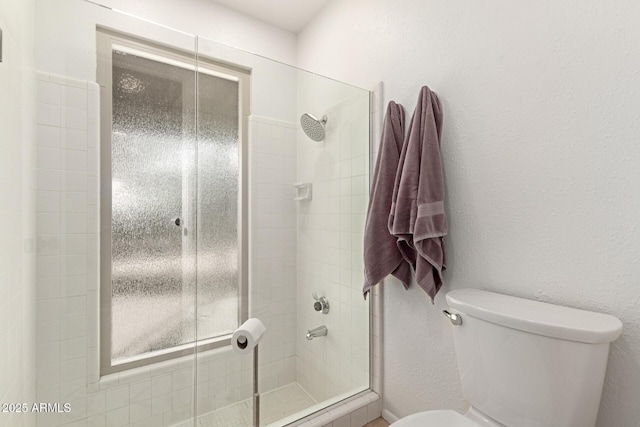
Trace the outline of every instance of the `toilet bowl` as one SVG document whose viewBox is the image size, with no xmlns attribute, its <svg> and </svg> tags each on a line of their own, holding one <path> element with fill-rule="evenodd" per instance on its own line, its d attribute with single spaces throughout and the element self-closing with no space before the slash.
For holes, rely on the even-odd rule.
<svg viewBox="0 0 640 427">
<path fill-rule="evenodd" d="M 505 427 L 504 425 L 480 413 L 471 407 L 464 415 L 452 410 L 435 410 L 418 413 L 405 417 L 391 424 L 394 427 Z"/>
<path fill-rule="evenodd" d="M 481 427 L 481 425 L 452 410 L 433 410 L 414 414 L 401 419 L 390 425 L 393 427 Z"/>
<path fill-rule="evenodd" d="M 410 415 L 392 423 L 392 427 L 595 427 L 604 380 L 610 344 L 619 337 L 622 331 L 622 322 L 614 316 L 566 307 L 473 289 L 460 289 L 448 292 L 446 299 L 450 309 L 444 313 L 451 319 L 457 361 L 464 397 L 471 407 L 465 415 L 451 410 L 433 410 Z"/>
</svg>

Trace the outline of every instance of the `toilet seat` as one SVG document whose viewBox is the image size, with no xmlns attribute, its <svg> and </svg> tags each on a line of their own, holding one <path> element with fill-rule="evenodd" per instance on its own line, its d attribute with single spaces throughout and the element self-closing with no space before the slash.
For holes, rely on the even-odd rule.
<svg viewBox="0 0 640 427">
<path fill-rule="evenodd" d="M 391 427 L 480 427 L 480 425 L 465 417 L 456 411 L 448 410 L 434 410 L 413 414 L 403 418 L 391 424 Z"/>
</svg>

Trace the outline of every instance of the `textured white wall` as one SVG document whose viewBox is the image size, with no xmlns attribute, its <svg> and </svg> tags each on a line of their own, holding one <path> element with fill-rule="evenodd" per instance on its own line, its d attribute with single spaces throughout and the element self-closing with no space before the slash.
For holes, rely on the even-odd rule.
<svg viewBox="0 0 640 427">
<path fill-rule="evenodd" d="M 295 37 L 291 34 L 223 8 L 219 10 L 213 2 L 194 0 L 181 1 L 165 0 L 160 2 L 142 1 L 130 2 L 102 1 L 111 6 L 121 6 L 124 10 L 161 23 L 164 27 L 79 0 L 36 0 L 36 64 L 38 71 L 55 74 L 79 80 L 96 81 L 96 25 L 104 27 L 186 51 L 195 53 L 196 41 L 194 34 L 210 38 L 201 38 L 197 44 L 200 53 L 252 69 L 252 113 L 290 122 L 295 114 L 295 73 L 281 64 L 211 41 L 212 36 L 219 41 L 286 62 L 292 62 L 295 55 Z M 227 26 L 233 27 L 224 38 L 216 31 Z"/>
<path fill-rule="evenodd" d="M 135 0 L 91 0 L 96 2 L 170 27 L 255 53 L 292 65 L 295 61 L 296 38 L 295 34 L 234 10 L 210 0 Z"/>
<path fill-rule="evenodd" d="M 35 119 L 35 77 L 33 71 L 33 55 L 34 1 L 0 0 L 0 25 L 3 37 L 3 56 L 0 68 L 0 219 L 3 225 L 0 229 L 0 325 L 0 403 L 30 403 L 35 401 L 35 280 L 35 175 L 36 167 L 35 146 L 32 125 Z M 0 426 L 23 426 L 34 425 L 35 416 L 15 413 L 0 413 Z"/>
<path fill-rule="evenodd" d="M 640 417 L 640 311 L 640 182 L 638 168 L 640 164 L 640 45 L 636 34 L 640 21 L 640 4 L 629 0 L 607 3 L 593 1 L 490 2 L 417 0 L 344 0 L 332 2 L 315 21 L 299 35 L 298 66 L 368 88 L 381 80 L 385 83 L 385 103 L 392 99 L 403 104 L 411 116 L 420 86 L 427 84 L 439 94 L 444 107 L 443 157 L 448 198 L 446 207 L 450 223 L 446 284 L 433 307 L 419 288 L 405 292 L 397 283 L 386 283 L 384 306 L 384 407 L 399 416 L 427 409 L 443 408 L 464 409 L 450 330 L 439 311 L 444 308 L 444 294 L 452 288 L 475 287 L 617 315 L 626 324 L 622 337 L 613 344 L 598 423 L 599 427 L 636 426 Z"/>
<path fill-rule="evenodd" d="M 94 81 L 95 77 L 95 23 L 135 34 L 145 31 L 144 36 L 156 41 L 189 50 L 195 50 L 195 35 L 249 51 L 287 63 L 295 63 L 295 35 L 255 19 L 245 16 L 208 0 L 137 0 L 133 2 L 118 0 L 100 0 L 96 2 L 168 27 L 163 31 L 150 24 L 146 25 L 125 15 L 79 0 L 60 0 L 53 2 L 46 0 L 36 0 L 37 12 L 36 52 L 37 66 L 40 71 L 49 72 L 82 80 Z M 183 33 L 179 35 L 174 29 Z"/>
</svg>

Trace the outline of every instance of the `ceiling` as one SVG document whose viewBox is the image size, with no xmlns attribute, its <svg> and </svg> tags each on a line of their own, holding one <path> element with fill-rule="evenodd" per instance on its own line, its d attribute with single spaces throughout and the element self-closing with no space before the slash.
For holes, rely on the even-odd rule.
<svg viewBox="0 0 640 427">
<path fill-rule="evenodd" d="M 330 0 L 212 0 L 215 2 L 247 15 L 266 22 L 293 33 L 297 33 L 305 27 L 312 19 Z"/>
</svg>

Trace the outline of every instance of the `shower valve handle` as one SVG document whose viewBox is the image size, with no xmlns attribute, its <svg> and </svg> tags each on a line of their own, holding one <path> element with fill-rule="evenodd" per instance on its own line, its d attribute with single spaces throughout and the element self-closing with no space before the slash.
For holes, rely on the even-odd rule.
<svg viewBox="0 0 640 427">
<path fill-rule="evenodd" d="M 330 306 L 328 301 L 326 297 L 325 296 L 319 297 L 318 297 L 316 292 L 313 292 L 312 294 L 313 298 L 317 301 L 314 304 L 314 310 L 317 311 L 322 311 L 323 314 L 328 314 L 330 309 Z"/>
</svg>

